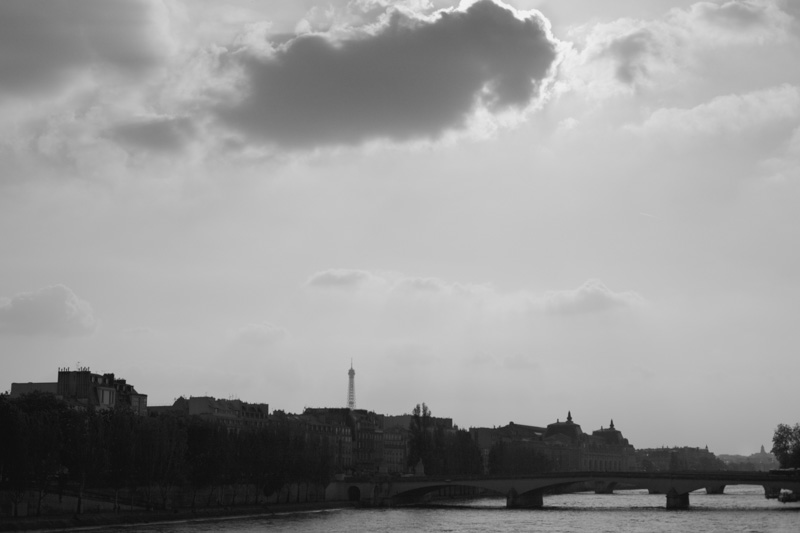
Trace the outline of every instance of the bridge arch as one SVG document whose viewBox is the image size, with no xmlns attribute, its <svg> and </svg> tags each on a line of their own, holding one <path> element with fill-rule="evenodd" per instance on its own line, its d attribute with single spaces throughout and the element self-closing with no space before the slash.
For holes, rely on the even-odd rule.
<svg viewBox="0 0 800 533">
<path fill-rule="evenodd" d="M 355 486 L 349 486 L 347 493 L 348 501 L 353 502 L 359 502 L 361 499 L 361 491 L 359 487 Z"/>
<path fill-rule="evenodd" d="M 443 492 L 449 489 L 478 489 L 484 491 L 490 495 L 503 497 L 507 495 L 505 492 L 482 486 L 480 483 L 466 482 L 444 482 L 391 491 L 391 500 L 392 504 L 397 505 L 420 503 L 424 501 L 426 496 L 438 492 Z"/>
</svg>

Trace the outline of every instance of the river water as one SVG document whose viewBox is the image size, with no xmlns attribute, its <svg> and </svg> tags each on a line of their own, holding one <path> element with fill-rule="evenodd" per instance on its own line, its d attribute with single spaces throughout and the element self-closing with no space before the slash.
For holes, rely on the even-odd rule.
<svg viewBox="0 0 800 533">
<path fill-rule="evenodd" d="M 341 509 L 230 519 L 115 528 L 111 531 L 131 533 L 208 532 L 256 533 L 265 531 L 286 533 L 421 532 L 546 532 L 550 533 L 585 532 L 627 533 L 634 532 L 733 532 L 800 533 L 800 503 L 785 504 L 765 499 L 762 487 L 728 487 L 724 495 L 706 495 L 701 491 L 690 495 L 691 509 L 683 511 L 666 511 L 664 495 L 650 495 L 645 491 L 622 491 L 609 495 L 586 493 L 545 496 L 544 508 L 536 510 L 505 509 L 505 498 L 492 498 L 451 501 L 432 507 L 373 509 Z"/>
</svg>

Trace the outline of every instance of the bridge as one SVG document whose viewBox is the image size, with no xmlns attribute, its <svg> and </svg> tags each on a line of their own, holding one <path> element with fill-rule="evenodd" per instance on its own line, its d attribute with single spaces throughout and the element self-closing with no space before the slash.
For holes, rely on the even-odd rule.
<svg viewBox="0 0 800 533">
<path fill-rule="evenodd" d="M 445 478 L 433 477 L 401 477 L 367 481 L 347 480 L 333 482 L 329 488 L 330 497 L 357 501 L 365 505 L 392 506 L 417 503 L 423 501 L 425 495 L 451 487 L 470 487 L 486 492 L 506 497 L 507 508 L 542 508 L 545 494 L 566 488 L 577 483 L 588 483 L 599 492 L 611 492 L 617 487 L 647 489 L 652 493 L 666 494 L 666 509 L 689 509 L 689 492 L 708 487 L 720 488 L 729 485 L 762 485 L 767 492 L 778 492 L 782 489 L 800 492 L 800 475 L 758 472 L 594 472 L 561 472 L 543 473 L 532 476 L 482 476 Z"/>
</svg>

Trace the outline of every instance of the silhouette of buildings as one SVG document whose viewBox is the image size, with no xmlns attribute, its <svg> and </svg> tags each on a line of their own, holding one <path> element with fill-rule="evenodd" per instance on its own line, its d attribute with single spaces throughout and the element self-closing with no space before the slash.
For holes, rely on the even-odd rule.
<svg viewBox="0 0 800 533">
<path fill-rule="evenodd" d="M 356 407 L 354 370 L 352 360 L 349 371 L 347 406 L 338 408 L 307 408 L 299 415 L 277 412 L 270 414 L 267 403 L 250 403 L 235 399 L 218 399 L 208 396 L 179 397 L 171 406 L 147 406 L 147 395 L 139 393 L 132 385 L 110 373 L 96 374 L 85 368 L 74 370 L 59 368 L 57 382 L 33 383 L 12 383 L 10 395 L 14 397 L 33 392 L 52 393 L 75 408 L 103 410 L 123 407 L 141 415 L 158 416 L 164 414 L 186 417 L 196 417 L 221 424 L 233 432 L 266 428 L 273 424 L 289 424 L 293 435 L 323 443 L 334 472 L 362 475 L 373 474 L 411 474 L 416 470 L 409 465 L 413 415 L 382 415 Z M 567 418 L 542 427 L 511 422 L 504 426 L 490 428 L 478 427 L 469 429 L 470 438 L 480 451 L 485 473 L 491 472 L 492 451 L 505 446 L 505 466 L 524 463 L 526 468 L 560 471 L 668 471 L 685 470 L 758 469 L 767 470 L 776 464 L 775 457 L 764 450 L 750 456 L 724 456 L 725 463 L 705 449 L 686 447 L 635 450 L 612 420 L 609 426 L 585 433 L 568 412 Z M 426 417 L 426 429 L 439 435 L 458 435 L 452 418 Z"/>
<path fill-rule="evenodd" d="M 313 409 L 309 408 L 301 415 L 288 415 L 281 413 L 271 415 L 271 420 L 282 419 L 301 428 L 305 433 L 306 438 L 323 440 L 326 444 L 334 471 L 339 473 L 352 472 L 354 468 L 354 444 L 352 427 L 354 426 L 351 410 L 347 408 L 323 409 Z"/>
<path fill-rule="evenodd" d="M 776 457 L 771 453 L 767 452 L 762 444 L 759 452 L 747 456 L 730 454 L 719 454 L 717 457 L 724 462 L 728 470 L 753 471 L 768 471 L 774 469 L 780 468 L 780 464 Z"/>
<path fill-rule="evenodd" d="M 225 426 L 231 431 L 249 430 L 267 426 L 269 421 L 269 404 L 244 402 L 238 399 L 218 399 L 208 396 L 186 398 L 180 397 L 170 406 L 154 406 L 149 409 L 151 415 L 156 416 L 167 413 L 179 416 L 195 416 L 204 420 L 217 422 Z"/>
<path fill-rule="evenodd" d="M 73 408 L 106 410 L 118 407 L 126 407 L 141 416 L 147 416 L 147 395 L 137 392 L 133 385 L 127 383 L 126 379 L 116 378 L 113 373 L 99 374 L 92 373 L 89 368 L 83 367 L 73 371 L 67 368 L 58 368 L 58 382 L 34 383 L 12 383 L 11 392 L 12 397 L 33 392 L 42 392 L 55 394 L 59 398 L 69 403 Z"/>
<path fill-rule="evenodd" d="M 726 470 L 725 464 L 706 448 L 692 447 L 663 447 L 637 450 L 637 465 L 640 470 L 657 472 L 676 471 L 703 471 Z"/>
<path fill-rule="evenodd" d="M 565 422 L 558 420 L 545 428 L 518 424 L 511 422 L 506 426 L 495 428 L 470 428 L 470 434 L 480 449 L 484 462 L 484 472 L 489 473 L 489 457 L 492 449 L 500 443 L 513 446 L 517 450 L 526 450 L 531 454 L 537 454 L 545 459 L 549 469 L 556 471 L 628 471 L 636 469 L 636 460 L 635 449 L 614 426 L 613 419 L 609 428 L 596 430 L 590 435 L 583 432 L 580 426 L 574 422 L 570 411 Z"/>
</svg>

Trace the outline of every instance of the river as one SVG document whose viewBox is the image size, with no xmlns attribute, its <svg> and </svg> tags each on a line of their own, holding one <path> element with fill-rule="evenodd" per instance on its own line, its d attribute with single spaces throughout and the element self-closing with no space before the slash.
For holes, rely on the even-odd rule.
<svg viewBox="0 0 800 533">
<path fill-rule="evenodd" d="M 230 519 L 111 528 L 103 530 L 130 533 L 166 533 L 211 532 L 252 533 L 265 531 L 286 533 L 421 532 L 514 532 L 523 531 L 556 533 L 582 531 L 617 533 L 696 531 L 706 533 L 721 532 L 776 533 L 800 531 L 800 503 L 785 504 L 764 498 L 762 487 L 735 487 L 728 487 L 724 495 L 707 495 L 701 491 L 690 495 L 691 509 L 684 511 L 666 511 L 664 495 L 650 495 L 645 491 L 622 491 L 608 495 L 586 493 L 546 496 L 543 509 L 535 510 L 505 509 L 505 499 L 494 498 L 454 501 L 432 507 L 357 509 L 352 508 Z"/>
</svg>

